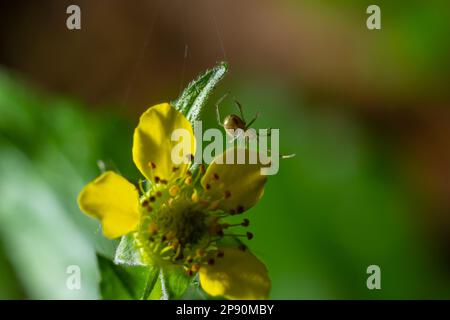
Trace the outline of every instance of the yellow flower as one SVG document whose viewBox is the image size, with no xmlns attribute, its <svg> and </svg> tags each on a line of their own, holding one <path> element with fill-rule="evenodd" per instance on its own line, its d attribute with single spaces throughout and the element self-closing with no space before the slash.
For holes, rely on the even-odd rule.
<svg viewBox="0 0 450 320">
<path fill-rule="evenodd" d="M 149 108 L 141 117 L 134 134 L 132 155 L 136 166 L 150 183 L 149 189 L 141 192 L 123 177 L 111 171 L 104 173 L 86 186 L 79 194 L 78 203 L 81 210 L 88 215 L 101 220 L 103 234 L 109 238 L 116 238 L 131 233 L 146 264 L 156 264 L 162 267 L 169 265 L 176 265 L 185 269 L 188 275 L 199 273 L 200 284 L 207 293 L 214 296 L 221 296 L 231 299 L 267 299 L 271 286 L 266 267 L 242 244 L 223 240 L 236 236 L 228 231 L 235 227 L 248 227 L 249 219 L 243 219 L 241 223 L 233 224 L 226 223 L 223 219 L 230 215 L 241 214 L 255 204 L 263 194 L 266 177 L 260 174 L 260 164 L 225 164 L 224 155 L 218 156 L 209 166 L 207 170 L 201 165 L 197 173 L 193 175 L 189 170 L 195 149 L 193 129 L 189 121 L 178 111 L 168 104 L 164 103 Z M 188 131 L 190 141 L 180 141 L 189 147 L 191 152 L 187 162 L 176 166 L 171 161 L 171 153 L 177 142 L 171 141 L 171 133 L 177 129 L 184 129 Z M 242 235 L 249 239 L 253 237 L 252 233 L 248 232 Z"/>
</svg>

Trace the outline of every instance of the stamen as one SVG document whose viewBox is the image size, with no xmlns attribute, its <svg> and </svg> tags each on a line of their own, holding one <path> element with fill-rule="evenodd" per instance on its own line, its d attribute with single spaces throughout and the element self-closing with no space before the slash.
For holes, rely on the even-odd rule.
<svg viewBox="0 0 450 320">
<path fill-rule="evenodd" d="M 215 180 L 219 180 L 219 175 L 216 173 L 214 173 L 213 176 Z"/>
<path fill-rule="evenodd" d="M 194 272 L 198 272 L 200 268 L 200 265 L 198 264 L 193 264 L 191 268 L 192 271 Z"/>
<path fill-rule="evenodd" d="M 240 214 L 244 212 L 244 207 L 241 205 L 239 205 L 236 210 L 237 210 L 237 213 Z"/>
<path fill-rule="evenodd" d="M 159 183 L 160 182 L 160 178 L 157 176 L 154 177 L 155 183 Z"/>
<path fill-rule="evenodd" d="M 171 188 L 170 186 L 169 193 L 172 197 L 175 197 L 178 193 L 180 190 L 179 186 L 177 185 L 173 185 Z"/>
<path fill-rule="evenodd" d="M 189 162 L 193 162 L 195 158 L 194 157 L 192 154 L 187 154 L 186 157 Z"/>
<path fill-rule="evenodd" d="M 184 184 L 191 185 L 192 183 L 192 177 L 190 176 L 186 178 L 184 182 L 186 183 Z"/>
<path fill-rule="evenodd" d="M 202 257 L 206 254 L 205 253 L 204 249 L 197 249 L 196 254 L 198 257 Z"/>
<path fill-rule="evenodd" d="M 157 226 L 155 222 L 152 222 L 150 223 L 148 228 L 150 233 L 154 235 L 155 234 L 157 233 Z"/>
<path fill-rule="evenodd" d="M 241 224 L 242 226 L 247 227 L 248 227 L 250 222 L 249 219 L 245 218 Z"/>
<path fill-rule="evenodd" d="M 143 182 L 146 180 L 140 179 L 139 179 L 138 183 L 139 189 L 142 194 L 145 194 L 145 190 L 143 184 Z"/>
<path fill-rule="evenodd" d="M 207 183 L 205 186 L 206 189 L 209 190 L 211 189 L 211 185 Z"/>
<path fill-rule="evenodd" d="M 217 257 L 221 258 L 224 257 L 224 252 L 223 251 L 219 251 L 217 254 Z"/>
<path fill-rule="evenodd" d="M 170 251 L 174 250 L 175 249 L 171 246 L 167 246 L 160 251 L 160 255 L 162 255 L 167 252 Z"/>
<path fill-rule="evenodd" d="M 155 196 L 150 196 L 149 199 L 150 202 L 155 202 L 156 200 Z"/>
<path fill-rule="evenodd" d="M 199 200 L 199 198 L 197 190 L 194 190 L 193 194 L 192 194 L 191 198 L 193 202 L 198 202 Z"/>
<path fill-rule="evenodd" d="M 224 236 L 237 237 L 245 237 L 249 240 L 250 240 L 254 237 L 253 233 L 249 232 L 248 231 L 245 235 L 243 234 L 224 234 Z"/>
<path fill-rule="evenodd" d="M 207 263 L 209 264 L 207 265 L 214 265 L 215 264 L 215 260 L 212 258 L 210 258 Z"/>
<path fill-rule="evenodd" d="M 226 190 L 224 194 L 225 199 L 227 199 L 231 197 L 231 192 L 227 190 Z"/>
<path fill-rule="evenodd" d="M 142 206 L 145 207 L 149 205 L 147 204 L 149 204 L 147 199 L 146 199 L 142 201 Z"/>
<path fill-rule="evenodd" d="M 213 211 L 218 209 L 220 205 L 220 200 L 215 200 L 217 201 L 212 202 L 210 206 L 209 205 L 209 210 L 212 210 Z"/>
</svg>

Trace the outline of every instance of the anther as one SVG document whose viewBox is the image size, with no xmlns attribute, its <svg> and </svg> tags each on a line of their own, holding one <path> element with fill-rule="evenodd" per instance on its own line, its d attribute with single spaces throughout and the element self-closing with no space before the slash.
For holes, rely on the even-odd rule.
<svg viewBox="0 0 450 320">
<path fill-rule="evenodd" d="M 148 202 L 149 201 L 145 200 L 142 202 L 142 206 L 144 207 L 148 206 Z"/>
<path fill-rule="evenodd" d="M 149 225 L 149 232 L 152 234 L 156 234 L 157 232 L 157 226 L 155 222 L 151 222 Z"/>
<path fill-rule="evenodd" d="M 231 192 L 227 190 L 226 190 L 224 194 L 225 199 L 227 199 L 231 197 Z"/>
<path fill-rule="evenodd" d="M 154 162 L 150 162 L 150 165 L 152 169 L 155 169 L 156 168 L 156 164 Z"/>
<path fill-rule="evenodd" d="M 218 251 L 217 256 L 217 257 L 221 258 L 224 257 L 224 252 L 222 251 Z"/>
<path fill-rule="evenodd" d="M 172 172 L 176 172 L 179 168 L 180 167 L 174 167 L 176 166 L 172 167 Z"/>
<path fill-rule="evenodd" d="M 239 205 L 236 209 L 238 214 L 240 214 L 244 212 L 244 207 L 241 205 Z"/>
<path fill-rule="evenodd" d="M 159 191 L 157 191 L 156 194 L 157 197 L 161 197 L 162 195 L 163 194 Z"/>
<path fill-rule="evenodd" d="M 150 196 L 149 199 L 150 202 L 155 202 L 156 200 L 155 196 Z"/>
<path fill-rule="evenodd" d="M 184 184 L 191 185 L 192 183 L 192 177 L 190 176 L 186 178 L 184 182 L 186 183 Z"/>
<path fill-rule="evenodd" d="M 155 183 L 159 183 L 160 182 L 160 178 L 157 176 L 154 177 Z"/>
<path fill-rule="evenodd" d="M 194 156 L 191 154 L 187 154 L 186 157 L 190 162 L 193 162 L 194 160 Z"/>
<path fill-rule="evenodd" d="M 209 264 L 207 265 L 214 265 L 215 264 L 215 260 L 212 258 L 210 258 L 207 263 Z"/>
<path fill-rule="evenodd" d="M 178 248 L 180 244 L 178 240 L 175 239 L 171 244 L 172 248 L 176 249 Z M 166 236 L 165 236 L 166 238 L 168 237 Z"/>
<path fill-rule="evenodd" d="M 193 275 L 193 271 L 190 269 L 189 268 L 186 272 L 189 277 L 191 277 Z"/>
<path fill-rule="evenodd" d="M 250 232 L 247 232 L 246 235 L 248 240 L 251 240 L 252 239 L 254 235 Z"/>
<path fill-rule="evenodd" d="M 172 185 L 174 186 L 170 187 L 169 192 L 169 194 L 173 197 L 177 195 L 180 189 L 178 185 Z"/>
<path fill-rule="evenodd" d="M 196 252 L 197 256 L 199 257 L 203 257 L 205 255 L 205 251 L 202 249 L 198 249 Z"/>
<path fill-rule="evenodd" d="M 198 264 L 193 264 L 191 268 L 192 271 L 194 272 L 198 272 L 200 268 L 200 265 Z"/>
<path fill-rule="evenodd" d="M 191 197 L 191 198 L 193 202 L 197 202 L 199 201 L 199 197 L 197 192 L 195 189 Z"/>
<path fill-rule="evenodd" d="M 167 184 L 169 182 L 167 180 L 163 179 L 162 179 L 159 181 L 163 184 Z"/>
<path fill-rule="evenodd" d="M 215 180 L 219 180 L 219 175 L 216 173 L 214 173 L 213 176 Z"/>
<path fill-rule="evenodd" d="M 203 174 L 207 171 L 206 170 L 204 164 L 200 164 L 199 168 L 202 175 Z"/>
<path fill-rule="evenodd" d="M 247 219 L 247 218 L 243 220 L 241 224 L 242 226 L 247 227 L 248 227 L 250 222 L 249 219 Z"/>
<path fill-rule="evenodd" d="M 208 191 L 209 190 L 211 189 L 211 185 L 210 184 L 206 184 L 205 187 Z"/>
<path fill-rule="evenodd" d="M 246 251 L 247 247 L 243 244 L 240 244 L 238 248 L 238 249 L 242 251 Z"/>
<path fill-rule="evenodd" d="M 217 201 L 212 202 L 210 206 L 209 207 L 210 210 L 214 210 L 213 211 L 218 209 L 220 205 L 220 201 L 219 200 L 215 200 Z"/>
</svg>

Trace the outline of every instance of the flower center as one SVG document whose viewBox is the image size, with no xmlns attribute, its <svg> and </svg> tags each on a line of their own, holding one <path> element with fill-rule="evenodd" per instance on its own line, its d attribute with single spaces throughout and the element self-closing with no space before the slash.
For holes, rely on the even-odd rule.
<svg viewBox="0 0 450 320">
<path fill-rule="evenodd" d="M 245 237 L 250 240 L 254 235 L 249 232 L 243 235 L 226 233 L 223 231 L 233 227 L 248 227 L 249 223 L 248 219 L 244 219 L 241 223 L 231 224 L 221 221 L 228 216 L 243 213 L 243 209 L 227 213 L 218 208 L 218 203 L 209 199 L 204 189 L 194 185 L 206 171 L 202 165 L 195 178 L 189 173 L 184 177 L 168 181 L 155 177 L 155 182 L 150 189 L 146 190 L 141 186 L 142 197 L 141 202 L 141 219 L 138 231 L 135 238 L 144 262 L 155 264 L 175 264 L 183 266 L 187 273 L 191 275 L 198 271 L 202 264 L 215 264 L 215 258 L 221 258 L 225 253 L 219 249 L 219 243 L 225 237 L 230 238 Z M 243 251 L 247 247 L 238 241 L 239 246 Z M 230 192 L 225 192 L 224 199 L 229 198 Z M 212 186 L 206 185 L 206 191 Z M 157 167 L 152 162 L 152 168 Z"/>
<path fill-rule="evenodd" d="M 162 233 L 170 235 L 171 234 L 179 241 L 181 245 L 185 245 L 190 244 L 195 245 L 205 236 L 208 230 L 207 218 L 207 214 L 201 211 L 193 209 L 189 209 L 179 212 L 169 210 L 159 215 L 156 222 Z"/>
</svg>

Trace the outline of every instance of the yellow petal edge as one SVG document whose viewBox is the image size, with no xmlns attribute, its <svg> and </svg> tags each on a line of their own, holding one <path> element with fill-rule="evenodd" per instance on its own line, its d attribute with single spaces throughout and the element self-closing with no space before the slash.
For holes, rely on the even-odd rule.
<svg viewBox="0 0 450 320">
<path fill-rule="evenodd" d="M 78 204 L 80 208 L 84 213 L 101 221 L 103 233 L 107 238 L 116 238 L 135 230 L 139 222 L 140 213 L 139 212 L 139 196 L 135 186 L 119 175 L 111 171 L 104 173 L 83 188 L 78 197 Z"/>
</svg>

